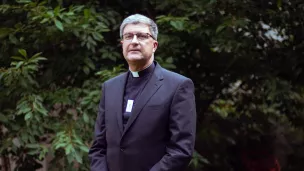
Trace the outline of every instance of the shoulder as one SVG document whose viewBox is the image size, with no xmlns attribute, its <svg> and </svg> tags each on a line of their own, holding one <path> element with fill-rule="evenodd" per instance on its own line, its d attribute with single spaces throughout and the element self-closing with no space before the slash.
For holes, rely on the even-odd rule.
<svg viewBox="0 0 304 171">
<path fill-rule="evenodd" d="M 121 73 L 118 75 L 109 79 L 102 84 L 104 85 L 110 85 L 118 83 L 126 77 L 127 73 L 128 72 L 124 72 L 122 73 Z"/>
<path fill-rule="evenodd" d="M 184 96 L 186 95 L 190 98 L 194 97 L 195 87 L 193 81 L 189 78 L 180 74 L 177 73 L 163 68 L 162 71 L 164 79 L 164 84 L 167 89 L 171 89 L 172 94 L 174 94 L 173 98 L 174 97 Z"/>
<path fill-rule="evenodd" d="M 164 68 L 162 68 L 162 71 L 164 78 L 165 79 L 171 82 L 178 83 L 186 82 L 188 81 L 192 82 L 193 81 L 189 78 L 178 73 L 168 70 Z"/>
</svg>

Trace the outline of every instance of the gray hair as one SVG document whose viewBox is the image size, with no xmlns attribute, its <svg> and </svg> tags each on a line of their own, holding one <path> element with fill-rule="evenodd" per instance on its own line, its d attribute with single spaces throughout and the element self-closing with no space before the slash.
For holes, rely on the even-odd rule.
<svg viewBox="0 0 304 171">
<path fill-rule="evenodd" d="M 151 19 L 143 15 L 139 14 L 134 14 L 124 19 L 120 27 L 120 37 L 122 38 L 123 31 L 126 25 L 129 24 L 136 24 L 140 23 L 147 24 L 149 27 L 149 29 L 153 38 L 156 40 L 157 40 L 158 32 L 158 28 L 155 22 Z"/>
</svg>

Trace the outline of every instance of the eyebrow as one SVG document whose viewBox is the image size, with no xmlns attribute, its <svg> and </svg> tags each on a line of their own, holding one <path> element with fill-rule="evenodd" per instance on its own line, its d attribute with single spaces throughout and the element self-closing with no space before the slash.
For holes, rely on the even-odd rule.
<svg viewBox="0 0 304 171">
<path fill-rule="evenodd" d="M 146 32 L 127 32 L 122 35 L 127 34 L 133 33 L 131 34 L 141 33 L 146 34 Z M 149 32 L 148 34 L 150 34 Z"/>
</svg>

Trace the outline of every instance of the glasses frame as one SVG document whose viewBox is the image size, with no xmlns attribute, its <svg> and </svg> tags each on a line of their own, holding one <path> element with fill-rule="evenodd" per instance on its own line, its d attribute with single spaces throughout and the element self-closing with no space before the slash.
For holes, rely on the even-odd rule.
<svg viewBox="0 0 304 171">
<path fill-rule="evenodd" d="M 138 41 L 144 41 L 148 39 L 148 38 L 143 40 L 139 40 L 137 34 L 145 34 L 149 36 L 147 37 L 151 37 L 154 41 L 155 40 L 151 34 L 147 33 L 143 33 L 139 32 L 140 33 L 126 33 L 122 36 L 122 40 L 125 41 L 129 42 L 133 41 L 135 34 Z M 132 39 L 128 39 L 130 40 L 124 38 L 124 36 L 127 34 L 132 34 L 133 35 Z"/>
</svg>

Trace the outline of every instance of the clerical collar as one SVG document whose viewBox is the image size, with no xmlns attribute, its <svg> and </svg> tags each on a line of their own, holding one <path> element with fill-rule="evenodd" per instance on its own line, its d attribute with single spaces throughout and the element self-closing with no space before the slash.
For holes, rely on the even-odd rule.
<svg viewBox="0 0 304 171">
<path fill-rule="evenodd" d="M 153 71 L 155 67 L 155 65 L 153 61 L 152 64 L 146 68 L 140 71 L 133 71 L 129 70 L 133 77 L 141 77 L 147 75 L 152 72 L 153 72 Z"/>
</svg>

